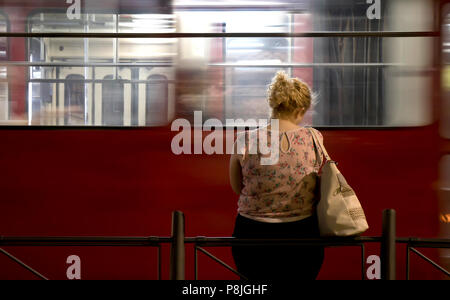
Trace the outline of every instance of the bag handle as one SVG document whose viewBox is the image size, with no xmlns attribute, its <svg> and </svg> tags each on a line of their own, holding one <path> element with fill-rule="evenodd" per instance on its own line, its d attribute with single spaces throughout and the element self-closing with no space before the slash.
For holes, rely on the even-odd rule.
<svg viewBox="0 0 450 300">
<path fill-rule="evenodd" d="M 318 149 L 320 148 L 325 157 L 326 161 L 332 161 L 331 158 L 325 148 L 323 144 L 318 137 L 314 131 L 313 128 L 308 128 L 308 129 L 311 134 L 313 138 L 313 140 L 315 144 Z"/>
</svg>

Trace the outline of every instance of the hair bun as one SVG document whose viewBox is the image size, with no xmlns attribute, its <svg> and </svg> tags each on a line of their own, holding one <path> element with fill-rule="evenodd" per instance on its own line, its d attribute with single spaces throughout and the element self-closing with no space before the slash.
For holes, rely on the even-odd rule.
<svg viewBox="0 0 450 300">
<path fill-rule="evenodd" d="M 273 79 L 269 89 L 271 96 L 269 99 L 269 104 L 272 109 L 279 107 L 283 102 L 289 102 L 289 92 L 292 84 L 288 75 L 283 71 L 278 71 Z"/>
<path fill-rule="evenodd" d="M 301 108 L 305 111 L 311 106 L 311 92 L 307 84 L 296 78 L 291 79 L 285 71 L 278 71 L 274 77 L 268 90 L 268 102 L 273 111 L 277 113 L 289 113 L 294 111 L 299 108 Z"/>
<path fill-rule="evenodd" d="M 278 82 L 282 84 L 286 84 L 287 85 L 290 81 L 290 79 L 288 75 L 285 71 L 278 71 L 275 76 L 274 81 L 274 82 Z"/>
</svg>

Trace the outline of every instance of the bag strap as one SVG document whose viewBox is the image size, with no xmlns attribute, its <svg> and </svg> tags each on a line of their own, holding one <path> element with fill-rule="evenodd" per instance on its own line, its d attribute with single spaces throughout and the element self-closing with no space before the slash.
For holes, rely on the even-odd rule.
<svg viewBox="0 0 450 300">
<path fill-rule="evenodd" d="M 332 161 L 331 158 L 325 148 L 323 144 L 318 137 L 314 131 L 313 128 L 308 128 L 308 129 L 312 136 L 317 149 L 321 149 L 323 154 L 324 154 L 326 161 Z"/>
</svg>

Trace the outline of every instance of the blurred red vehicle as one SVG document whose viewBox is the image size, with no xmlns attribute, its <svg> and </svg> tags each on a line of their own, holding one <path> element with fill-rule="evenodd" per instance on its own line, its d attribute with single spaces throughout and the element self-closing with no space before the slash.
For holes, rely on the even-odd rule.
<svg viewBox="0 0 450 300">
<path fill-rule="evenodd" d="M 267 118 L 268 107 L 265 102 L 266 87 L 275 72 L 282 69 L 306 81 L 317 94 L 317 102 L 304 122 L 322 131 L 326 146 L 357 193 L 366 213 L 370 227 L 367 236 L 380 235 L 382 209 L 392 208 L 397 211 L 397 236 L 449 237 L 450 139 L 448 62 L 450 58 L 448 1 L 383 1 L 380 19 L 369 19 L 366 14 L 370 5 L 353 1 L 275 1 L 269 6 L 257 2 L 179 1 L 82 1 L 80 15 L 69 20 L 70 5 L 61 0 L 44 1 L 2 0 L 0 9 L 0 94 L 0 232 L 3 236 L 169 236 L 172 210 L 184 211 L 186 218 L 186 236 L 231 236 L 238 202 L 228 183 L 228 155 L 174 155 L 170 145 L 175 133 L 169 126 L 176 117 L 192 120 L 193 111 L 202 111 L 204 118 L 229 119 Z M 65 279 L 69 256 L 78 255 L 82 262 L 82 279 L 156 279 L 156 250 L 144 248 L 99 248 L 64 247 L 58 248 L 4 248 L 51 279 Z M 361 275 L 361 249 L 356 248 L 328 248 L 320 279 L 358 279 Z M 238 279 L 235 275 L 205 256 L 199 256 L 199 279 Z M 441 274 L 415 256 L 411 256 L 411 279 L 440 279 Z M 34 276 L 0 255 L 0 279 L 30 279 Z M 426 254 L 444 266 L 449 267 L 448 251 L 424 250 Z M 233 266 L 230 248 L 209 249 Z M 187 279 L 193 279 L 193 249 L 187 248 Z M 163 247 L 163 280 L 168 278 L 169 251 Z M 405 268 L 405 251 L 398 245 L 398 271 Z M 379 247 L 369 245 L 365 256 L 379 255 Z M 201 33 L 198 37 L 182 37 L 182 33 Z M 223 127 L 224 132 L 232 135 L 236 129 Z M 406 277 L 401 270 L 397 278 Z M 132 35 L 149 34 L 148 38 Z"/>
</svg>

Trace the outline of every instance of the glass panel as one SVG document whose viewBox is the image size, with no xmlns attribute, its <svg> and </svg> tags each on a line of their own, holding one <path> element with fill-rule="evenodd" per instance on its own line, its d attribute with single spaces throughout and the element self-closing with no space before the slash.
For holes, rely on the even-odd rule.
<svg viewBox="0 0 450 300">
<path fill-rule="evenodd" d="M 311 12 L 318 24 L 347 24 L 342 28 L 338 26 L 332 26 L 331 31 L 355 31 L 355 24 L 360 31 L 391 30 L 384 25 L 381 29 L 375 26 L 380 19 L 373 19 L 372 26 L 357 26 L 358 22 L 365 23 L 368 15 L 378 17 L 388 23 L 398 19 L 399 27 L 395 30 L 407 31 L 423 30 L 424 23 L 428 28 L 433 28 L 434 20 L 416 17 L 433 11 L 432 1 L 426 0 L 381 0 L 377 2 L 382 4 L 378 7 L 365 1 L 345 0 L 272 0 L 268 1 L 254 0 L 113 0 L 78 0 L 79 6 L 62 1 L 48 0 L 29 0 L 11 1 L 2 1 L 1 7 L 8 15 L 11 22 L 26 24 L 28 14 L 34 10 L 40 10 L 48 13 L 52 11 L 62 11 L 58 18 L 52 18 L 53 27 L 47 21 L 44 25 L 54 32 L 64 32 L 68 29 L 83 32 L 83 13 L 102 15 L 96 18 L 95 22 L 90 22 L 92 32 L 104 32 L 106 27 L 115 26 L 109 16 L 118 14 L 123 16 L 134 15 L 131 19 L 139 19 L 138 14 L 165 15 L 175 12 L 203 12 L 207 11 L 220 12 L 242 12 L 249 15 L 254 11 L 263 11 L 267 12 L 274 11 L 290 13 L 296 13 Z M 153 32 L 153 26 L 140 26 L 143 32 Z M 10 29 L 14 32 L 23 32 L 23 27 L 15 26 Z M 251 23 L 248 28 L 239 28 L 240 32 L 251 32 Z M 33 15 L 34 22 L 39 22 L 39 16 Z M 313 27 L 311 31 L 320 31 L 320 28 Z M 18 8 L 26 13 L 17 13 Z M 71 23 L 78 23 L 78 26 L 68 25 Z M 204 31 L 209 32 L 208 28 L 203 28 Z M 284 32 L 289 32 L 286 27 Z M 352 19 L 347 18 L 351 15 Z"/>
<path fill-rule="evenodd" d="M 183 39 L 179 54 L 179 60 L 192 64 L 187 57 L 199 64 L 206 61 L 208 65 L 201 75 L 202 67 L 193 68 L 187 73 L 193 75 L 190 82 L 184 83 L 186 76 L 176 83 L 188 86 L 185 97 L 177 102 L 177 111 L 181 116 L 192 120 L 194 111 L 202 110 L 204 115 L 218 118 L 223 121 L 228 118 L 257 119 L 268 118 L 270 111 L 266 99 L 266 92 L 271 79 L 278 70 L 284 70 L 294 77 L 298 77 L 308 84 L 316 96 L 315 104 L 303 120 L 306 125 L 323 126 L 420 126 L 432 123 L 431 98 L 434 38 L 424 37 L 362 37 L 270 38 L 261 36 L 244 38 L 238 37 L 207 39 Z M 252 13 L 236 11 L 177 11 L 179 23 L 178 27 L 181 32 L 195 32 L 200 28 L 209 28 L 210 32 L 238 33 L 242 32 L 263 33 L 298 33 L 320 31 L 378 31 L 385 29 L 399 30 L 406 22 L 411 25 L 411 29 L 421 31 L 430 30 L 429 23 L 434 15 L 425 13 L 418 19 L 400 22 L 393 19 L 370 20 L 355 14 L 353 10 L 345 10 L 349 3 L 322 7 L 331 18 L 323 22 L 324 14 L 315 15 L 310 12 L 260 11 L 253 7 Z M 413 11 L 420 9 L 430 13 L 429 7 L 421 2 L 414 1 Z M 393 9 L 399 12 L 399 4 L 391 3 Z M 218 103 L 219 95 L 223 96 L 223 104 Z M 200 91 L 196 93 L 190 92 L 195 89 L 196 85 Z M 207 78 L 205 87 L 203 75 Z"/>
<path fill-rule="evenodd" d="M 442 136 L 450 140 L 450 7 L 448 4 L 445 8 L 445 16 L 443 20 L 442 33 L 442 57 L 443 63 L 442 78 L 443 94 L 441 116 L 441 122 L 440 131 Z"/>
<path fill-rule="evenodd" d="M 165 124 L 169 121 L 168 118 L 168 94 L 169 90 L 168 79 L 163 75 L 152 75 L 148 77 L 148 81 L 149 81 L 146 85 L 146 125 L 159 124 Z"/>
<path fill-rule="evenodd" d="M 0 60 L 8 60 L 8 67 L 0 65 L 0 120 L 25 120 L 31 125 L 150 126 L 165 126 L 175 118 L 191 119 L 195 111 L 202 110 L 204 118 L 217 118 L 224 121 L 228 118 L 269 118 L 270 112 L 266 99 L 267 87 L 276 71 L 283 70 L 307 83 L 316 95 L 315 104 L 304 119 L 304 123 L 316 126 L 423 126 L 432 122 L 431 97 L 435 37 L 405 37 L 403 31 L 420 33 L 434 30 L 435 19 L 432 1 L 418 0 L 382 1 L 382 7 L 373 6 L 364 1 L 304 0 L 245 1 L 179 0 L 170 1 L 148 0 L 116 1 L 87 0 L 82 2 L 81 9 L 63 2 L 47 1 L 28 1 L 26 12 L 18 15 L 17 8 L 10 0 L 0 6 L 14 22 L 10 31 L 35 33 L 114 34 L 107 37 L 27 37 L 0 38 Z M 398 37 L 338 36 L 343 33 L 368 31 L 384 33 L 397 32 Z M 266 36 L 272 34 L 320 33 L 333 35 L 321 37 Z M 154 38 L 122 36 L 136 33 L 163 34 Z M 14 51 L 8 59 L 1 57 L 8 41 Z M 252 33 L 257 35 L 220 37 L 222 33 L 229 34 Z M 199 33 L 199 37 L 179 37 L 183 33 Z M 7 70 L 9 85 L 1 81 Z M 163 83 L 154 83 L 154 78 L 166 78 Z M 211 37 L 202 37 L 202 33 L 218 35 Z M 5 101 L 10 95 L 13 102 Z"/>
<path fill-rule="evenodd" d="M 64 96 L 65 104 L 64 102 L 65 109 L 67 113 L 65 120 L 65 124 L 70 125 L 84 125 L 86 122 L 86 114 L 85 91 L 84 76 L 77 74 L 72 74 L 67 76 L 64 86 Z M 50 86 L 50 84 L 41 84 L 44 86 Z"/>
<path fill-rule="evenodd" d="M 155 111 L 164 111 L 166 115 L 159 115 L 150 122 L 146 122 L 147 115 L 151 113 L 145 111 L 146 98 L 145 93 L 149 76 L 165 76 L 168 90 L 175 88 L 168 83 L 174 78 L 174 61 L 176 57 L 177 39 L 89 38 L 32 38 L 29 43 L 29 61 L 41 64 L 31 67 L 29 89 L 31 94 L 29 116 L 31 124 L 46 125 L 142 126 L 149 125 L 156 126 L 168 124 L 168 91 L 164 93 L 155 93 L 153 97 L 164 97 L 160 99 L 153 99 L 151 109 Z M 172 14 L 135 14 L 89 14 L 81 15 L 81 20 L 72 20 L 66 23 L 67 17 L 64 12 L 40 12 L 30 18 L 30 28 L 32 32 L 47 32 L 126 33 L 141 32 L 150 29 L 154 32 L 175 32 L 175 22 Z M 45 97 L 52 97 L 51 104 L 44 113 Z M 52 84 L 55 93 L 43 95 L 41 90 L 47 90 Z M 62 113 L 65 117 L 63 122 L 57 117 L 48 116 Z"/>
<path fill-rule="evenodd" d="M 115 80 L 113 75 L 108 75 L 104 77 L 105 81 L 102 85 L 102 117 L 103 115 L 102 124 L 105 125 L 109 125 L 120 126 L 124 125 L 123 123 L 124 107 L 124 84 L 119 81 L 123 78 L 119 77 Z"/>
<path fill-rule="evenodd" d="M 1 124 L 9 119 L 9 102 L 7 74 L 7 68 L 4 66 L 0 66 L 0 124 Z M 0 62 L 7 61 L 8 59 L 8 55 L 7 51 L 8 47 L 7 39 L 3 37 L 0 37 Z M 6 17 L 2 14 L 0 14 L 0 32 L 8 32 L 8 26 Z"/>
<path fill-rule="evenodd" d="M 270 1 L 250 0 L 174 0 L 174 12 L 228 12 L 232 14 L 240 14 L 250 16 L 255 12 L 282 12 L 283 14 L 310 13 L 313 17 L 314 26 L 309 31 L 316 32 L 323 31 L 323 27 L 332 32 L 366 31 L 420 31 L 433 30 L 434 26 L 433 7 L 432 1 L 424 0 L 391 0 L 371 1 L 376 3 L 368 3 L 368 1 L 342 0 L 274 0 Z M 247 26 L 238 28 L 235 32 L 259 32 L 260 28 L 256 27 L 249 21 Z M 289 33 L 289 26 L 294 24 L 287 21 L 282 32 Z M 213 22 L 211 26 L 220 29 L 220 22 Z M 265 28 L 272 27 L 268 23 Z"/>
</svg>

